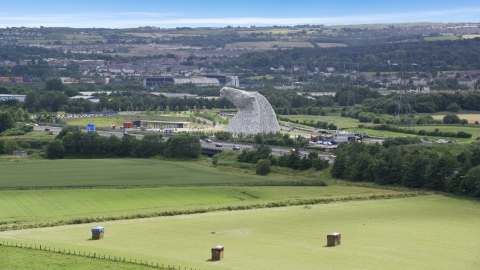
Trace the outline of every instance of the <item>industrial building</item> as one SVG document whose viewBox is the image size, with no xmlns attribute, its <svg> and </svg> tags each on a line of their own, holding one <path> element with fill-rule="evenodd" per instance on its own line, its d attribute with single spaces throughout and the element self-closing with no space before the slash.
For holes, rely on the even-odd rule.
<svg viewBox="0 0 480 270">
<path fill-rule="evenodd" d="M 15 100 L 21 101 L 21 102 L 25 101 L 25 99 L 26 95 L 18 95 L 4 94 L 0 94 L 0 101 Z"/>
<path fill-rule="evenodd" d="M 188 128 L 190 123 L 188 122 L 178 122 L 162 121 L 142 120 L 140 120 L 140 127 L 151 128 L 156 129 L 175 128 Z"/>
<path fill-rule="evenodd" d="M 184 77 L 180 78 L 170 77 L 147 77 L 143 79 L 143 85 L 149 87 L 160 87 L 167 84 L 184 84 L 191 83 L 197 86 L 227 86 L 238 87 L 239 83 L 238 76 L 218 74 L 207 74 L 202 77 L 188 78 Z"/>
<path fill-rule="evenodd" d="M 237 76 L 230 74 L 226 74 L 213 73 L 209 74 L 205 74 L 204 76 L 208 78 L 214 78 L 218 80 L 221 86 L 224 86 L 239 87 L 239 81 L 238 76 Z"/>
</svg>

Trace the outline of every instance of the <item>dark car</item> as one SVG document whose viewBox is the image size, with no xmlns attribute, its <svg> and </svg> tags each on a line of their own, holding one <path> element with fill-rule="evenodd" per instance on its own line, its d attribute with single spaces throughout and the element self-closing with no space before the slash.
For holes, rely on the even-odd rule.
<svg viewBox="0 0 480 270">
<path fill-rule="evenodd" d="M 235 145 L 233 145 L 232 150 L 240 150 L 240 147 L 239 147 Z"/>
<path fill-rule="evenodd" d="M 222 147 L 222 144 L 215 144 L 215 147 Z"/>
</svg>

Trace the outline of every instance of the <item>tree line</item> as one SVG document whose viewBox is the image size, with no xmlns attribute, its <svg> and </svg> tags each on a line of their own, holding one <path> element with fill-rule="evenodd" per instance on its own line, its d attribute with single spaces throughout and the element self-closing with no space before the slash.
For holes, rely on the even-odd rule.
<svg viewBox="0 0 480 270">
<path fill-rule="evenodd" d="M 56 136 L 55 140 L 48 144 L 46 150 L 46 156 L 51 159 L 70 158 L 98 158 L 127 157 L 146 158 L 161 155 L 168 158 L 197 158 L 201 153 L 201 146 L 198 138 L 187 134 L 180 134 L 171 137 L 165 141 L 161 135 L 151 134 L 144 135 L 142 139 L 136 139 L 136 137 L 128 134 L 123 134 L 122 138 L 112 135 L 109 137 L 101 136 L 96 132 L 81 132 L 77 127 L 67 126 Z"/>
<path fill-rule="evenodd" d="M 447 151 L 443 152 L 436 148 L 399 145 L 399 143 L 389 143 L 385 145 L 357 143 L 350 144 L 341 144 L 335 152 L 336 156 L 331 172 L 333 177 L 353 181 L 374 182 L 381 185 L 392 185 L 441 191 L 445 191 L 461 195 L 480 196 L 480 143 L 475 143 L 463 146 L 459 154 Z"/>
<path fill-rule="evenodd" d="M 307 170 L 314 167 L 316 171 L 328 168 L 329 165 L 328 160 L 323 160 L 318 157 L 318 153 L 314 152 L 309 153 L 308 156 L 302 156 L 298 151 L 294 151 L 288 154 L 284 154 L 279 157 L 277 157 L 271 154 L 272 150 L 270 146 L 266 144 L 261 144 L 256 150 L 250 151 L 244 149 L 237 157 L 237 161 L 247 163 L 257 164 L 256 168 L 257 174 L 264 175 L 270 173 L 270 166 L 287 167 L 296 170 Z"/>
</svg>

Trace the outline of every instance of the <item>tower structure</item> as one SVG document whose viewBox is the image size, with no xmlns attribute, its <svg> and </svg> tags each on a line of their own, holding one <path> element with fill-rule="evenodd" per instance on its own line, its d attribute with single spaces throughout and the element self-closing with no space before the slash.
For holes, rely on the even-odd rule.
<svg viewBox="0 0 480 270">
<path fill-rule="evenodd" d="M 410 106 L 408 98 L 407 84 L 406 67 L 406 62 L 404 58 L 403 63 L 403 67 L 402 78 L 401 78 L 403 89 L 399 92 L 398 97 L 394 120 L 394 125 L 398 126 L 403 125 L 408 126 L 408 129 L 414 130 L 414 124 L 411 106 Z"/>
</svg>

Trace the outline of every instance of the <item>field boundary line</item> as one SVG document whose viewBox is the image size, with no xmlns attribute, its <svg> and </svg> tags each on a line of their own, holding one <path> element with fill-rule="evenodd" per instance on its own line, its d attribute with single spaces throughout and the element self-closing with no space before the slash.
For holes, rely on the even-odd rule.
<svg viewBox="0 0 480 270">
<path fill-rule="evenodd" d="M 37 249 L 37 245 L 29 245 L 21 243 L 20 242 L 20 246 L 17 242 L 9 242 L 1 241 L 0 246 L 6 247 L 17 248 L 21 248 L 39 251 L 43 251 L 55 253 L 65 255 L 75 256 L 79 256 L 94 259 L 98 259 L 110 261 L 140 265 L 147 267 L 168 270 L 202 270 L 199 268 L 190 268 L 178 266 L 163 263 L 161 264 L 157 262 L 150 261 L 150 263 L 146 260 L 140 260 L 118 256 L 113 256 L 105 254 L 95 253 L 83 251 L 77 250 L 73 250 L 73 254 L 71 249 L 67 249 L 55 248 L 48 247 L 44 245 L 39 245 Z"/>
<path fill-rule="evenodd" d="M 250 210 L 257 209 L 274 208 L 292 206 L 323 204 L 327 204 L 341 202 L 357 201 L 376 200 L 404 198 L 435 194 L 431 192 L 404 192 L 406 193 L 360 196 L 350 196 L 331 198 L 318 198 L 276 201 L 254 204 L 248 204 L 231 206 L 227 206 L 203 208 L 197 208 L 181 210 L 171 210 L 159 212 L 144 213 L 124 215 L 114 216 L 109 216 L 82 218 L 34 223 L 28 223 L 20 224 L 16 223 L 12 224 L 4 224 L 0 227 L 0 231 L 16 230 L 37 228 L 52 227 L 68 225 L 84 224 L 111 221 L 161 217 L 198 214 L 213 212 L 228 211 Z"/>
</svg>

